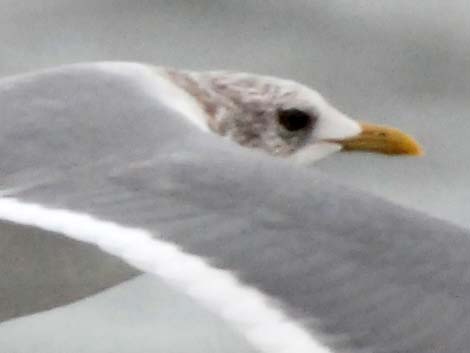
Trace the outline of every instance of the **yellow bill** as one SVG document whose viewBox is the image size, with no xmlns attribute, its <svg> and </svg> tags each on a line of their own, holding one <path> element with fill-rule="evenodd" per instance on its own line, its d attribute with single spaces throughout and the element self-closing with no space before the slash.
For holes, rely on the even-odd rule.
<svg viewBox="0 0 470 353">
<path fill-rule="evenodd" d="M 330 141 L 341 145 L 344 151 L 367 151 L 391 155 L 408 155 L 419 156 L 424 154 L 422 148 L 414 138 L 398 129 L 386 126 L 377 125 L 366 123 L 360 123 L 362 131 L 356 136 L 349 138 L 338 140 L 332 140 Z"/>
</svg>

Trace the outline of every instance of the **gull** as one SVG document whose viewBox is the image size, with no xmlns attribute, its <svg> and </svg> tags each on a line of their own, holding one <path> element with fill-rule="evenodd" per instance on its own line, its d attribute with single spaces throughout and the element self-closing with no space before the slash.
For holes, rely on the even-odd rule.
<svg viewBox="0 0 470 353">
<path fill-rule="evenodd" d="M 145 68 L 140 67 L 133 70 L 121 70 L 119 64 L 104 63 L 104 70 L 116 73 L 125 72 L 135 79 L 139 79 L 148 90 L 162 102 L 180 113 L 204 131 L 210 131 L 246 147 L 261 150 L 274 156 L 289 157 L 302 162 L 313 162 L 339 150 L 352 151 L 370 151 L 392 155 L 422 155 L 423 151 L 420 145 L 410 136 L 395 128 L 354 121 L 331 105 L 316 91 L 294 81 L 256 74 L 225 71 L 215 71 L 199 72 L 149 66 Z"/>
<path fill-rule="evenodd" d="M 0 187 L 0 221 L 44 231 L 46 235 L 95 246 L 144 272 L 154 274 L 221 317 L 258 351 L 267 353 L 406 352 L 456 353 L 465 351 L 470 343 L 470 235 L 468 231 L 338 184 L 315 170 L 292 164 L 291 159 L 310 151 L 317 159 L 340 149 L 412 155 L 422 153 L 416 141 L 399 130 L 356 122 L 333 108 L 315 91 L 289 81 L 252 75 L 221 72 L 200 73 L 160 68 L 146 64 L 105 62 L 72 65 L 0 80 Z M 56 306 L 79 299 L 80 283 L 67 288 L 50 288 L 48 295 L 57 297 Z M 58 264 L 55 254 L 51 254 L 50 265 Z M 30 312 L 46 309 L 38 303 Z M 102 290 L 102 283 L 95 283 L 96 291 Z M 11 296 L 3 302 L 15 302 Z"/>
</svg>

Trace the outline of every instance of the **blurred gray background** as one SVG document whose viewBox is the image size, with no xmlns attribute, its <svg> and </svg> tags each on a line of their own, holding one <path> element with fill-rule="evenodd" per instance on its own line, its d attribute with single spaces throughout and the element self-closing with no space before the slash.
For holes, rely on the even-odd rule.
<svg viewBox="0 0 470 353">
<path fill-rule="evenodd" d="M 344 112 L 357 119 L 394 125 L 416 136 L 427 151 L 424 158 L 389 158 L 368 154 L 338 154 L 313 166 L 338 180 L 465 227 L 470 227 L 470 6 L 467 0 L 388 1 L 360 0 L 221 1 L 209 0 L 188 1 L 113 0 L 0 0 L 0 77 L 68 63 L 102 60 L 127 60 L 194 69 L 229 69 L 274 75 L 294 79 L 314 87 Z M 181 298 L 152 277 L 146 276 L 115 289 L 105 300 L 99 295 L 68 307 L 1 325 L 0 346 L 11 352 L 116 352 L 114 344 L 93 344 L 100 341 L 119 344 L 119 352 L 142 352 L 133 343 L 136 337 L 160 352 L 246 352 L 251 351 L 241 337 L 236 336 L 205 311 L 188 304 L 187 298 Z M 117 321 L 114 316 L 86 315 L 106 308 L 103 304 L 129 311 Z M 158 315 L 154 308 L 177 310 L 171 316 Z M 120 324 L 128 329 L 106 329 Z M 85 351 L 77 342 L 88 341 Z M 140 309 L 132 306 L 137 301 Z"/>
</svg>

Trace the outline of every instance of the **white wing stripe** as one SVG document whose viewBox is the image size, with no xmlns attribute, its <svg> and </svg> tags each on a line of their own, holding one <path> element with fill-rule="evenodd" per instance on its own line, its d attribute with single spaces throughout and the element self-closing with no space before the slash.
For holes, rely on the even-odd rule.
<svg viewBox="0 0 470 353">
<path fill-rule="evenodd" d="M 256 289 L 242 284 L 231 272 L 211 267 L 203 258 L 186 253 L 173 244 L 153 237 L 151 233 L 145 230 L 123 226 L 118 224 L 98 219 L 89 215 L 61 209 L 52 209 L 10 198 L 0 198 L 0 219 L 20 224 L 33 226 L 60 234 L 79 241 L 95 244 L 105 251 L 123 259 L 140 270 L 158 275 L 192 297 L 229 322 L 256 348 L 265 353 L 332 353 L 329 349 L 312 336 L 307 330 L 288 317 L 288 315 L 273 305 L 271 299 Z"/>
</svg>

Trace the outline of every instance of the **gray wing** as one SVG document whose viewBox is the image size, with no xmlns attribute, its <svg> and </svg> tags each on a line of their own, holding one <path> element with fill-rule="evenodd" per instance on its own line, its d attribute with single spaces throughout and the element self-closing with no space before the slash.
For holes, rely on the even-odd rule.
<svg viewBox="0 0 470 353">
<path fill-rule="evenodd" d="M 293 321 L 314 336 L 321 335 L 332 351 L 411 352 L 463 352 L 470 346 L 470 237 L 464 230 L 333 183 L 320 174 L 240 148 L 216 137 L 200 132 L 153 99 L 130 78 L 105 73 L 93 65 L 81 65 L 5 81 L 0 86 L 1 123 L 0 158 L 1 179 L 4 196 L 53 208 L 68 209 L 127 226 L 147 230 L 158 239 L 177 245 L 186 253 L 203 257 L 215 268 L 234 273 L 241 282 L 265 295 Z M 207 288 L 211 288 L 211 279 L 207 277 Z"/>
<path fill-rule="evenodd" d="M 89 296 L 129 279 L 140 272 L 114 256 L 107 256 L 95 246 L 71 240 L 38 228 L 16 224 L 0 222 L 0 322 L 16 317 L 54 308 Z"/>
</svg>

